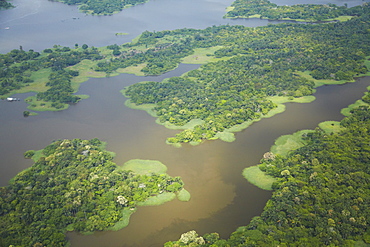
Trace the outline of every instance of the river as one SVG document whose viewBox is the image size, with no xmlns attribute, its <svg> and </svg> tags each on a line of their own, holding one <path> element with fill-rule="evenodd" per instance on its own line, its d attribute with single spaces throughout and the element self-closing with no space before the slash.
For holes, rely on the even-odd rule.
<svg viewBox="0 0 370 247">
<path fill-rule="evenodd" d="M 264 119 L 236 135 L 236 142 L 209 141 L 197 146 L 184 145 L 181 149 L 164 144 L 167 136 L 173 136 L 176 132 L 155 124 L 155 119 L 143 111 L 133 110 L 124 106 L 125 98 L 118 92 L 124 87 L 143 80 L 160 80 L 164 78 L 179 75 L 198 66 L 182 64 L 175 70 L 160 76 L 150 77 L 139 77 L 132 75 L 122 75 L 110 78 L 92 79 L 82 84 L 79 94 L 90 94 L 90 98 L 59 112 L 41 112 L 39 116 L 24 118 L 22 113 L 27 107 L 27 103 L 0 101 L 0 153 L 1 157 L 0 170 L 0 186 L 6 185 L 11 177 L 31 165 L 31 161 L 23 159 L 23 154 L 26 150 L 43 148 L 54 140 L 68 138 L 90 139 L 96 137 L 108 143 L 107 150 L 116 152 L 115 162 L 119 165 L 131 159 L 152 159 L 162 161 L 168 168 L 168 173 L 172 176 L 181 176 L 192 196 L 191 201 L 185 203 L 175 200 L 160 206 L 150 207 L 140 207 L 132 217 L 128 227 L 118 232 L 99 232 L 89 236 L 72 233 L 67 234 L 72 246 L 162 246 L 165 241 L 178 239 L 182 233 L 194 229 L 200 234 L 218 231 L 224 239 L 239 226 L 246 225 L 252 217 L 260 214 L 271 193 L 259 189 L 249 184 L 241 175 L 243 168 L 256 164 L 279 136 L 292 133 L 297 130 L 316 127 L 318 123 L 327 120 L 339 120 L 343 117 L 340 113 L 340 109 L 360 98 L 370 82 L 369 78 L 361 78 L 355 83 L 338 86 L 327 86 L 319 88 L 316 94 L 317 100 L 309 104 L 287 104 L 287 110 L 269 119 Z M 6 52 L 12 49 L 18 49 L 21 44 L 24 49 L 42 50 L 55 44 L 69 46 L 86 43 L 90 46 L 101 46 L 110 44 L 127 42 L 145 30 L 162 30 L 186 27 L 193 28 L 204 28 L 208 26 L 224 24 L 254 26 L 276 23 L 258 19 L 246 20 L 231 20 L 221 19 L 225 8 L 233 1 L 209 0 L 153 0 L 145 4 L 127 9 L 116 15 L 110 16 L 87 16 L 78 12 L 75 6 L 69 6 L 44 0 L 27 1 L 23 0 L 14 0 L 15 9 L 0 12 L 0 52 Z M 350 7 L 363 1 L 345 1 Z M 116 36 L 116 32 L 126 32 L 130 35 Z M 31 94 L 15 95 L 22 99 Z M 285 0 L 281 0 L 280 4 L 290 4 Z M 340 1 L 330 1 L 339 4 L 345 3 Z M 324 1 L 315 1 L 315 3 L 327 3 Z"/>
</svg>

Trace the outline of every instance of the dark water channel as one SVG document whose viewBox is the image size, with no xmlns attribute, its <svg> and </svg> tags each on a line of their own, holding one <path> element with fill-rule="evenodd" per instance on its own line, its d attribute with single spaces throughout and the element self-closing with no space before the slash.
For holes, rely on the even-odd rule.
<svg viewBox="0 0 370 247">
<path fill-rule="evenodd" d="M 181 149 L 165 145 L 165 139 L 177 132 L 155 124 L 155 119 L 149 116 L 146 112 L 130 109 L 124 106 L 125 98 L 118 92 L 124 87 L 143 80 L 161 80 L 167 77 L 176 76 L 199 66 L 182 64 L 178 69 L 157 77 L 139 77 L 132 75 L 122 75 L 110 78 L 92 79 L 82 84 L 79 94 L 87 94 L 91 96 L 66 110 L 58 112 L 41 112 L 39 116 L 24 118 L 22 113 L 27 107 L 26 103 L 0 101 L 0 185 L 4 187 L 15 174 L 32 165 L 31 161 L 23 159 L 23 154 L 26 150 L 43 148 L 54 140 L 68 138 L 90 139 L 96 137 L 108 143 L 107 149 L 116 153 L 115 162 L 119 165 L 131 159 L 152 159 L 162 161 L 168 168 L 168 173 L 172 176 L 181 176 L 192 196 L 191 201 L 185 203 L 175 200 L 160 206 L 150 207 L 140 207 L 132 217 L 128 227 L 118 232 L 99 232 L 89 236 L 73 233 L 67 234 L 73 246 L 162 246 L 165 241 L 178 239 L 181 233 L 194 229 L 200 234 L 215 232 L 226 238 L 239 226 L 246 225 L 253 216 L 259 215 L 271 194 L 249 184 L 240 174 L 244 168 L 256 164 L 279 136 L 307 128 L 314 129 L 321 121 L 342 119 L 340 110 L 360 98 L 370 83 L 369 78 L 361 78 L 355 83 L 338 86 L 325 86 L 318 89 L 315 102 L 307 104 L 289 103 L 285 112 L 268 119 L 264 119 L 236 135 L 236 142 L 209 141 L 197 146 L 184 145 Z M 0 52 L 6 52 L 21 45 L 26 49 L 42 50 L 56 44 L 72 46 L 76 43 L 85 43 L 96 46 L 127 42 L 145 30 L 160 30 L 186 27 L 203 28 L 213 25 L 226 24 L 241 24 L 249 26 L 265 25 L 272 22 L 264 20 L 223 20 L 224 9 L 233 1 L 211 0 L 152 0 L 148 3 L 124 11 L 114 16 L 86 16 L 78 12 L 75 7 L 44 0 L 27 1 L 23 0 L 13 0 L 20 8 L 0 12 Z M 115 36 L 115 32 L 128 32 L 128 36 Z M 350 7 L 363 1 L 346 1 Z M 15 95 L 23 99 L 30 94 Z M 342 5 L 342 1 L 330 1 Z M 290 4 L 284 0 L 281 4 Z M 314 3 L 327 3 L 321 1 Z"/>
</svg>

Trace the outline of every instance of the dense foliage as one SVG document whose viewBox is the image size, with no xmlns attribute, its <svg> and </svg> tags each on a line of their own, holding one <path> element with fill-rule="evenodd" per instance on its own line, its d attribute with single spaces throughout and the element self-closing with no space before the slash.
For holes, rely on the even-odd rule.
<svg viewBox="0 0 370 247">
<path fill-rule="evenodd" d="M 42 150 L 43 156 L 30 168 L 20 173 L 10 182 L 9 186 L 0 188 L 0 246 L 66 246 L 64 232 L 73 230 L 84 232 L 89 232 L 107 229 L 114 226 L 118 221 L 126 220 L 127 214 L 123 214 L 124 210 L 133 210 L 138 202 L 144 201 L 148 198 L 164 192 L 176 192 L 183 188 L 183 183 L 179 177 L 172 178 L 165 174 L 138 175 L 130 171 L 119 169 L 116 164 L 112 162 L 112 155 L 101 148 L 102 144 L 98 139 L 87 140 L 76 139 L 56 141 Z M 25 158 L 34 155 L 33 151 L 25 152 Z"/>
<path fill-rule="evenodd" d="M 61 0 L 59 1 L 70 5 L 80 5 L 79 9 L 83 11 L 83 12 L 101 15 L 110 15 L 123 9 L 128 7 L 144 3 L 148 1 L 149 0 Z"/>
<path fill-rule="evenodd" d="M 66 103 L 74 103 L 78 101 L 77 97 L 72 95 L 73 91 L 71 85 L 71 78 L 78 75 L 78 71 L 65 70 L 66 67 L 74 65 L 85 59 L 94 60 L 99 60 L 103 58 L 99 53 L 96 48 L 75 49 L 71 49 L 67 47 L 61 47 L 55 46 L 55 49 L 46 49 L 41 53 L 31 50 L 27 52 L 22 49 L 17 50 L 15 49 L 6 54 L 0 54 L 0 95 L 5 95 L 10 93 L 13 91 L 32 84 L 34 80 L 29 78 L 33 73 L 47 69 L 51 70 L 52 73 L 49 72 L 49 82 L 45 85 L 50 87 L 46 92 L 38 93 L 37 98 L 44 101 L 53 102 L 57 108 L 61 108 L 62 105 Z"/>
<path fill-rule="evenodd" d="M 244 122 L 261 117 L 276 106 L 266 96 L 282 96 L 299 97 L 311 94 L 314 86 L 313 82 L 297 75 L 296 71 L 310 71 L 311 76 L 315 79 L 351 80 L 355 76 L 367 72 L 364 62 L 370 53 L 369 43 L 370 39 L 368 14 L 346 22 L 312 25 L 303 25 L 290 23 L 278 25 L 270 25 L 266 27 L 250 28 L 241 26 L 227 26 L 211 27 L 204 30 L 185 29 L 155 33 L 145 32 L 136 45 L 144 45 L 161 44 L 166 40 L 179 39 L 182 34 L 189 48 L 209 47 L 219 45 L 224 47 L 215 52 L 216 56 L 223 60 L 204 65 L 198 70 L 193 71 L 180 78 L 174 78 L 161 82 L 146 82 L 129 86 L 125 91 L 125 95 L 129 97 L 131 102 L 137 105 L 146 104 L 155 104 L 154 110 L 161 122 L 168 122 L 177 126 L 181 126 L 193 119 L 199 119 L 203 122 L 192 129 L 188 129 L 167 140 L 171 143 L 186 142 L 199 142 L 205 139 L 212 139 L 219 133 Z M 365 5 L 360 9 L 369 12 L 369 5 Z M 166 62 L 171 61 L 170 56 Z"/>
<path fill-rule="evenodd" d="M 268 0 L 237 0 L 233 2 L 230 9 L 224 17 L 231 18 L 247 18 L 251 16 L 258 16 L 269 19 L 289 19 L 296 20 L 317 21 L 321 21 L 336 18 L 341 16 L 350 15 L 348 16 L 356 15 L 356 11 L 350 10 L 345 6 L 338 6 L 334 4 L 321 5 L 313 4 L 299 4 L 291 6 L 279 6 L 273 3 Z"/>
<path fill-rule="evenodd" d="M 279 180 L 273 186 L 276 190 L 271 198 L 267 203 L 261 216 L 253 218 L 250 224 L 237 230 L 226 240 L 220 240 L 217 233 L 210 234 L 200 237 L 194 232 L 185 233 L 178 242 L 168 242 L 165 246 L 368 246 L 370 242 L 370 230 L 369 226 L 370 214 L 370 110 L 369 106 L 363 106 L 352 111 L 351 115 L 341 121 L 342 130 L 338 133 L 329 134 L 319 129 L 304 137 L 307 144 L 299 149 L 291 152 L 285 157 L 279 156 L 263 159 L 260 168 L 270 175 L 275 177 Z"/>
</svg>

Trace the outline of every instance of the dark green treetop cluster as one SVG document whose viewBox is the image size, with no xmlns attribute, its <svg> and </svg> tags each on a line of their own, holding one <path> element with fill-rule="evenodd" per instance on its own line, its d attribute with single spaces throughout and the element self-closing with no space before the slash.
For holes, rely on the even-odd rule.
<svg viewBox="0 0 370 247">
<path fill-rule="evenodd" d="M 67 242 L 64 235 L 66 231 L 90 232 L 109 229 L 115 226 L 117 222 L 126 220 L 127 214 L 123 214 L 124 210 L 134 210 L 137 203 L 164 192 L 176 192 L 182 189 L 183 183 L 179 177 L 174 178 L 164 174 L 137 175 L 131 171 L 119 169 L 113 161 L 112 154 L 102 149 L 102 143 L 96 138 L 89 141 L 80 139 L 66 140 L 61 140 L 54 142 L 42 150 L 42 155 L 33 166 L 14 177 L 8 186 L 0 188 L 0 246 L 65 246 Z M 35 153 L 31 151 L 25 154 L 26 158 L 31 156 Z"/>
</svg>

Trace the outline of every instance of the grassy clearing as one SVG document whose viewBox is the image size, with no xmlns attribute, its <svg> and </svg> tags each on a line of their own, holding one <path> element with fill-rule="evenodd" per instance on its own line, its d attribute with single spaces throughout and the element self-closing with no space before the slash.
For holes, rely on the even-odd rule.
<svg viewBox="0 0 370 247">
<path fill-rule="evenodd" d="M 98 63 L 90 60 L 84 60 L 74 66 L 68 67 L 68 69 L 75 70 L 79 71 L 79 76 L 73 78 L 72 81 L 72 85 L 73 89 L 77 91 L 80 83 L 87 81 L 90 78 L 102 78 L 106 77 L 106 73 L 104 72 L 98 72 L 93 70 L 94 66 Z"/>
<path fill-rule="evenodd" d="M 234 133 L 228 131 L 224 131 L 222 132 L 218 132 L 213 139 L 219 139 L 226 142 L 231 142 L 235 141 L 236 138 L 235 137 Z"/>
<path fill-rule="evenodd" d="M 191 199 L 191 194 L 185 189 L 183 189 L 179 191 L 177 195 L 178 199 L 181 201 L 187 202 L 188 201 Z"/>
<path fill-rule="evenodd" d="M 30 104 L 27 108 L 34 111 L 58 111 L 63 110 L 68 108 L 70 106 L 67 104 L 62 104 L 64 105 L 63 107 L 58 109 L 52 106 L 52 103 L 54 102 L 48 102 L 40 100 L 37 100 L 36 96 L 31 96 L 25 99 L 25 101 L 29 104 Z"/>
<path fill-rule="evenodd" d="M 42 153 L 43 149 L 35 151 L 34 156 L 33 154 L 32 159 L 35 163 L 36 162 L 42 157 L 44 157 L 46 156 Z"/>
<path fill-rule="evenodd" d="M 153 110 L 155 104 L 147 104 L 137 105 L 134 103 L 132 103 L 129 99 L 127 100 L 126 100 L 124 104 L 128 107 L 132 109 L 143 110 L 147 112 L 147 113 L 153 117 L 157 117 L 156 113 Z M 124 91 L 126 90 L 121 90 L 121 92 L 124 96 Z"/>
<path fill-rule="evenodd" d="M 340 125 L 340 122 L 336 121 L 327 121 L 319 123 L 319 127 L 327 133 L 336 133 L 340 131 L 342 129 Z"/>
<path fill-rule="evenodd" d="M 126 208 L 122 210 L 121 219 L 113 226 L 108 229 L 109 230 L 113 231 L 117 231 L 122 229 L 127 226 L 128 226 L 130 217 L 136 210 L 135 208 L 134 210 L 127 208 Z"/>
<path fill-rule="evenodd" d="M 332 79 L 330 80 L 319 80 L 315 79 L 310 75 L 310 71 L 303 71 L 305 72 L 300 71 L 296 71 L 295 74 L 312 81 L 314 81 L 315 85 L 315 88 L 325 85 L 338 85 L 343 84 L 349 82 L 349 81 L 344 80 L 340 80 L 340 81 Z M 351 81 L 352 82 L 355 80 Z"/>
<path fill-rule="evenodd" d="M 307 133 L 314 132 L 314 130 L 302 130 L 293 134 L 280 136 L 275 142 L 275 143 L 271 148 L 271 152 L 275 154 L 280 154 L 278 155 L 286 156 L 290 151 L 295 150 L 303 146 L 305 143 L 302 139 L 302 135 Z"/>
<path fill-rule="evenodd" d="M 276 180 L 276 179 L 269 175 L 267 175 L 262 171 L 260 170 L 258 166 L 250 166 L 252 167 L 245 168 L 242 173 L 245 179 L 246 179 L 251 183 L 256 186 L 264 190 L 272 190 L 272 185 Z"/>
<path fill-rule="evenodd" d="M 138 202 L 137 206 L 154 206 L 164 204 L 164 203 L 172 200 L 176 198 L 176 194 L 171 192 L 165 192 L 156 196 L 150 197 L 145 201 L 143 202 Z"/>
<path fill-rule="evenodd" d="M 309 96 L 305 96 L 297 98 L 290 97 L 286 96 L 271 96 L 267 98 L 272 101 L 274 103 L 280 105 L 278 104 L 291 103 L 291 102 L 298 103 L 309 103 L 313 102 L 316 98 L 314 96 L 310 95 Z"/>
<path fill-rule="evenodd" d="M 122 73 L 133 74 L 137 76 L 145 76 L 144 72 L 140 71 L 148 64 L 144 63 L 136 66 L 130 66 L 125 68 L 121 68 L 117 69 L 118 74 L 119 73 Z"/>
<path fill-rule="evenodd" d="M 137 174 L 142 175 L 149 175 L 153 173 L 158 174 L 165 174 L 167 170 L 166 166 L 160 162 L 155 160 L 148 160 L 134 159 L 127 162 L 122 166 L 120 166 L 120 169 L 126 170 L 130 170 Z"/>
<path fill-rule="evenodd" d="M 163 123 L 159 122 L 159 119 L 157 119 L 156 122 L 157 123 L 164 126 L 169 129 L 176 130 L 178 130 L 193 129 L 195 126 L 203 124 L 206 121 L 199 119 L 193 119 L 191 120 L 187 123 L 185 125 L 179 126 L 169 123 L 168 121 Z"/>
<path fill-rule="evenodd" d="M 341 114 L 343 114 L 345 116 L 349 116 L 351 114 L 350 111 L 357 107 L 367 105 L 367 106 L 370 105 L 366 103 L 361 100 L 357 100 L 356 102 L 350 105 L 346 108 L 344 108 L 341 110 Z"/>
<path fill-rule="evenodd" d="M 194 50 L 194 54 L 188 56 L 183 58 L 181 61 L 186 64 L 205 64 L 209 62 L 213 62 L 221 60 L 223 60 L 219 58 L 215 58 L 214 55 L 215 51 L 219 50 L 220 49 L 224 47 L 222 46 L 213 46 L 215 47 L 203 48 L 195 48 Z"/>
</svg>

